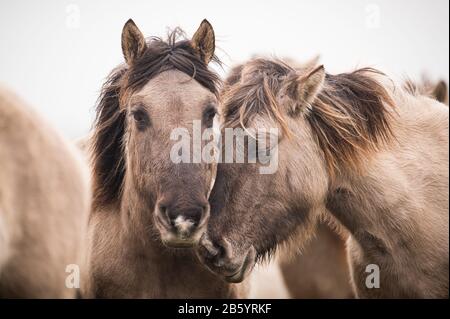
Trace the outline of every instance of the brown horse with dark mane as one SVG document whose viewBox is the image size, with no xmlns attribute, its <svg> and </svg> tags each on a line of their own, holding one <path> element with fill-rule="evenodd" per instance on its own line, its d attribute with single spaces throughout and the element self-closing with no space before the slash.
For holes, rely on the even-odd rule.
<svg viewBox="0 0 450 319">
<path fill-rule="evenodd" d="M 216 59 L 214 55 L 215 44 L 214 31 L 205 19 L 191 40 L 177 40 L 179 29 L 170 34 L 167 42 L 157 38 L 146 40 L 131 19 L 125 25 L 122 36 L 122 46 L 126 64 L 114 70 L 104 86 L 97 110 L 97 116 L 92 142 L 93 202 L 89 225 L 89 247 L 87 255 L 88 277 L 82 294 L 87 297 L 164 298 L 199 298 L 238 297 L 238 286 L 223 282 L 219 277 L 212 274 L 198 261 L 193 250 L 180 248 L 195 246 L 204 232 L 209 216 L 209 206 L 208 199 L 215 173 L 215 165 L 204 163 L 175 163 L 171 158 L 171 150 L 174 144 L 172 133 L 175 128 L 186 128 L 192 134 L 194 121 L 201 121 L 201 128 L 203 132 L 212 126 L 216 114 L 219 77 L 208 69 L 208 63 Z"/>
<path fill-rule="evenodd" d="M 279 127 L 277 150 L 278 168 L 274 174 L 259 174 L 262 163 L 218 164 L 216 181 L 210 198 L 211 212 L 207 235 L 203 235 L 198 252 L 200 259 L 213 271 L 233 283 L 244 279 L 257 261 L 269 256 L 278 247 L 290 242 L 300 247 L 313 234 L 318 221 L 324 219 L 351 234 L 347 245 L 353 283 L 358 297 L 369 298 L 379 297 L 390 298 L 400 297 L 419 298 L 448 297 L 449 262 L 448 177 L 448 107 L 428 97 L 412 94 L 397 86 L 384 75 L 372 68 L 336 75 L 327 74 L 322 66 L 300 72 L 279 60 L 254 59 L 235 70 L 228 82 L 223 100 L 224 118 L 223 129 L 245 126 L 252 133 L 260 127 Z"/>
</svg>

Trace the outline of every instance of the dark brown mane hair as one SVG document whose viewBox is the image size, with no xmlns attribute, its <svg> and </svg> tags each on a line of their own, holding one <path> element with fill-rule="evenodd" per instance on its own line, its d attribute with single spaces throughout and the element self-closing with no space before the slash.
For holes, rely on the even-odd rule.
<svg viewBox="0 0 450 319">
<path fill-rule="evenodd" d="M 217 96 L 221 82 L 219 76 L 208 68 L 206 64 L 196 53 L 189 40 L 178 40 L 184 33 L 178 28 L 169 34 L 167 42 L 155 37 L 147 39 L 147 48 L 143 55 L 135 61 L 132 66 L 123 65 L 112 71 L 103 86 L 96 108 L 96 118 L 94 123 L 91 147 L 93 174 L 93 208 L 97 208 L 120 203 L 123 181 L 125 174 L 125 161 L 123 140 L 126 129 L 126 110 L 124 106 L 127 98 L 130 94 L 139 90 L 160 73 L 170 70 L 177 70 L 186 74 Z M 220 61 L 214 55 L 213 60 L 220 65 Z"/>
<path fill-rule="evenodd" d="M 380 71 L 370 68 L 363 68 L 350 73 L 334 75 L 327 74 L 324 85 L 310 109 L 306 113 L 306 117 L 316 138 L 318 144 L 323 152 L 326 163 L 331 176 L 344 169 L 361 170 L 365 159 L 393 138 L 390 121 L 391 111 L 394 107 L 394 103 L 386 88 L 374 77 L 383 75 Z M 280 60 L 273 60 L 255 59 L 242 66 L 234 68 L 230 76 L 225 82 L 225 89 L 223 93 L 223 111 L 226 127 L 246 126 L 256 114 L 265 114 L 276 120 L 287 135 L 291 136 L 289 128 L 277 102 L 276 97 L 283 85 L 284 80 L 288 79 L 296 71 Z M 239 70 L 243 72 L 249 71 L 252 75 L 242 80 L 236 74 Z"/>
</svg>

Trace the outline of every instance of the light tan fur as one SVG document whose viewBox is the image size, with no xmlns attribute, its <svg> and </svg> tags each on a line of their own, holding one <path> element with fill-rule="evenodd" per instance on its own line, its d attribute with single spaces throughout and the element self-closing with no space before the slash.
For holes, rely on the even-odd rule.
<svg viewBox="0 0 450 319">
<path fill-rule="evenodd" d="M 0 296 L 8 298 L 75 298 L 77 289 L 66 288 L 66 266 L 70 264 L 80 265 L 80 244 L 89 206 L 89 184 L 87 168 L 79 156 L 76 149 L 63 138 L 19 98 L 7 89 L 0 87 L 0 271 Z"/>
<path fill-rule="evenodd" d="M 338 233 L 334 227 L 330 227 L 329 223 L 323 221 L 318 225 L 313 237 L 309 242 L 299 244 L 305 246 L 300 249 L 297 243 L 293 239 L 291 244 L 283 250 L 282 258 L 277 260 L 286 287 L 291 297 L 298 299 L 307 299 L 354 298 L 353 288 L 350 282 L 350 271 L 348 262 L 346 257 L 347 253 L 344 238 L 348 237 L 347 233 L 341 231 Z M 301 72 L 306 72 L 317 67 L 320 61 L 320 56 L 317 56 L 304 63 L 298 63 L 293 59 L 282 59 L 296 69 Z"/>
<path fill-rule="evenodd" d="M 365 298 L 384 297 L 442 298 L 448 296 L 448 256 L 449 242 L 448 197 L 449 193 L 448 178 L 448 109 L 441 104 L 425 97 L 414 97 L 403 93 L 398 87 L 393 93 L 396 104 L 396 118 L 394 132 L 397 141 L 392 144 L 391 148 L 378 153 L 367 166 L 365 175 L 341 176 L 335 183 L 348 190 L 334 198 L 330 208 L 349 228 L 352 235 L 348 242 L 349 258 L 352 268 L 353 280 L 359 297 Z M 366 287 L 366 267 L 370 264 L 376 264 L 380 267 L 381 285 L 380 289 L 370 289 Z"/>
<path fill-rule="evenodd" d="M 269 263 L 265 263 L 260 265 L 256 265 L 254 270 L 253 270 L 249 279 L 250 283 L 250 287 L 249 298 L 254 299 L 288 299 L 293 297 L 289 289 L 289 285 L 286 285 L 280 265 L 280 261 L 279 258 L 275 258 Z M 298 274 L 294 274 L 294 278 L 298 278 Z"/>
<path fill-rule="evenodd" d="M 442 80 L 435 82 L 431 80 L 425 73 L 422 77 L 421 81 L 416 82 L 410 79 L 406 80 L 403 86 L 406 90 L 415 95 L 423 95 L 427 96 L 447 105 L 449 105 L 448 86 L 446 81 Z"/>
<path fill-rule="evenodd" d="M 350 279 L 350 271 L 347 259 L 347 254 L 344 240 L 335 230 L 326 223 L 320 223 L 317 228 L 312 238 L 308 242 L 304 243 L 304 247 L 298 251 L 294 240 L 290 245 L 292 249 L 280 261 L 280 269 L 286 286 L 292 298 L 301 299 L 337 299 L 354 298 L 354 294 Z"/>
</svg>

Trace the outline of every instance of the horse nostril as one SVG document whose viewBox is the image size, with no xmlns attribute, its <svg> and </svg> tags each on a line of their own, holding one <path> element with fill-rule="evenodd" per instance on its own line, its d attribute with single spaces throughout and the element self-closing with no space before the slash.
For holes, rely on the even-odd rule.
<svg viewBox="0 0 450 319">
<path fill-rule="evenodd" d="M 203 207 L 199 207 L 187 212 L 184 214 L 186 217 L 190 219 L 194 222 L 195 226 L 198 226 L 204 214 L 204 210 Z"/>
<path fill-rule="evenodd" d="M 220 267 L 224 266 L 224 263 L 227 262 L 231 261 L 233 257 L 233 251 L 231 243 L 226 239 L 227 238 L 222 237 L 219 243 L 216 244 L 218 248 L 220 253 L 219 252 L 220 259 L 216 261 L 217 265 L 216 266 Z"/>
<path fill-rule="evenodd" d="M 221 252 L 219 247 L 211 240 L 207 233 L 204 233 L 201 238 L 200 243 L 200 247 L 202 251 L 203 251 L 202 256 L 208 258 L 206 259 L 211 259 L 221 255 L 220 254 Z"/>
<path fill-rule="evenodd" d="M 227 239 L 223 238 L 216 240 L 212 240 L 205 234 L 202 238 L 201 244 L 203 248 L 206 253 L 204 256 L 214 267 L 221 268 L 225 266 L 231 262 L 233 253 L 232 254 L 232 249 L 231 245 Z"/>
<path fill-rule="evenodd" d="M 192 225 L 193 226 L 197 227 L 202 219 L 204 215 L 204 211 L 203 207 L 192 207 L 188 208 L 182 208 L 175 210 L 172 209 L 168 209 L 167 214 L 169 219 L 174 226 L 177 221 L 180 222 L 189 221 Z"/>
<path fill-rule="evenodd" d="M 166 214 L 167 208 L 168 207 L 162 204 L 159 204 L 158 207 L 159 211 L 163 214 Z"/>
</svg>

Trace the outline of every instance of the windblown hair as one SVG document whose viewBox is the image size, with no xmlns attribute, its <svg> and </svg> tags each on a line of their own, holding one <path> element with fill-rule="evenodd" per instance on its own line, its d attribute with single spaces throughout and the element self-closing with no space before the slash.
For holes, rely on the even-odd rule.
<svg viewBox="0 0 450 319">
<path fill-rule="evenodd" d="M 167 41 L 153 37 L 148 39 L 146 51 L 129 66 L 122 65 L 112 71 L 103 86 L 96 108 L 96 118 L 94 123 L 91 147 L 93 174 L 93 205 L 94 209 L 120 203 L 125 173 L 124 136 L 126 129 L 126 102 L 129 95 L 141 89 L 153 78 L 163 72 L 170 70 L 178 70 L 190 76 L 200 84 L 214 94 L 218 95 L 220 80 L 219 76 L 208 68 L 207 64 L 199 57 L 193 48 L 190 41 L 185 39 L 177 40 L 184 33 L 178 28 L 169 34 Z M 213 57 L 214 62 L 221 64 L 217 57 Z"/>
<path fill-rule="evenodd" d="M 364 161 L 375 151 L 392 140 L 393 136 L 391 128 L 391 113 L 394 109 L 394 103 L 389 93 L 375 77 L 384 75 L 380 72 L 370 68 L 363 68 L 350 73 L 335 75 L 327 74 L 323 87 L 309 109 L 303 110 L 324 156 L 330 175 L 334 176 L 336 172 L 346 169 L 361 171 Z M 223 95 L 225 127 L 247 126 L 257 114 L 264 114 L 277 121 L 281 128 L 289 137 L 293 135 L 288 126 L 284 115 L 277 100 L 277 95 L 285 83 L 293 77 L 295 70 L 282 61 L 257 59 L 249 62 L 243 66 L 235 68 L 225 83 L 226 90 Z M 240 78 L 235 74 L 240 71 Z"/>
<path fill-rule="evenodd" d="M 409 93 L 415 96 L 420 96 L 422 95 L 427 96 L 447 105 L 449 104 L 448 91 L 448 87 L 447 83 L 443 80 L 436 82 L 431 81 L 425 74 L 420 81 L 416 82 L 411 79 L 407 79 L 403 84 L 403 88 Z"/>
<path fill-rule="evenodd" d="M 238 66 L 232 69 L 224 84 L 224 89 L 222 93 L 223 113 L 226 127 L 241 127 L 245 128 L 253 119 L 257 115 L 262 114 L 272 118 L 280 124 L 281 128 L 285 134 L 290 135 L 290 131 L 280 109 L 276 100 L 276 95 L 283 85 L 283 81 L 289 73 L 295 71 L 281 61 L 270 61 L 258 58 L 247 63 L 247 64 Z"/>
</svg>

